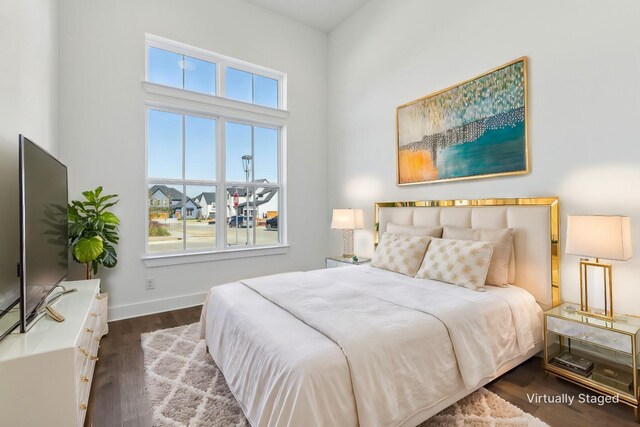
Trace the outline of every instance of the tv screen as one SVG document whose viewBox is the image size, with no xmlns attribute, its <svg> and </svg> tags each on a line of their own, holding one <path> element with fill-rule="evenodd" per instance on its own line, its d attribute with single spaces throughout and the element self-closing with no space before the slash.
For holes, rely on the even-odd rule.
<svg viewBox="0 0 640 427">
<path fill-rule="evenodd" d="M 21 276 L 21 329 L 24 333 L 29 322 L 35 318 L 40 305 L 54 288 L 68 275 L 68 223 L 67 208 L 68 196 L 66 167 L 43 149 L 20 134 L 19 141 L 20 204 Z"/>
</svg>

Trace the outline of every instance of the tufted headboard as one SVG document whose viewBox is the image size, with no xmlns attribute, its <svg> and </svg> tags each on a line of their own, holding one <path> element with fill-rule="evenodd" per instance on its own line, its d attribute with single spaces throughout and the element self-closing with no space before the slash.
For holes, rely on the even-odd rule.
<svg viewBox="0 0 640 427">
<path fill-rule="evenodd" d="M 375 231 L 374 242 L 377 246 L 380 236 L 385 232 L 388 223 L 421 226 L 451 226 L 469 228 L 487 228 L 491 229 L 510 228 L 514 229 L 515 275 L 514 284 L 530 292 L 544 309 L 560 304 L 558 243 L 559 235 L 559 200 L 556 196 L 545 198 L 525 198 L 417 201 L 407 202 L 383 202 L 375 204 Z"/>
</svg>

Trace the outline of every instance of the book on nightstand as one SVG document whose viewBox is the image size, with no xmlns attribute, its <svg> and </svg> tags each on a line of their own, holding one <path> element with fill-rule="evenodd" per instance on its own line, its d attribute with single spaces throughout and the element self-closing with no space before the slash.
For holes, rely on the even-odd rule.
<svg viewBox="0 0 640 427">
<path fill-rule="evenodd" d="M 593 362 L 585 358 L 572 354 L 567 351 L 563 351 L 556 356 L 552 360 L 555 364 L 584 376 L 588 376 L 594 368 Z"/>
</svg>

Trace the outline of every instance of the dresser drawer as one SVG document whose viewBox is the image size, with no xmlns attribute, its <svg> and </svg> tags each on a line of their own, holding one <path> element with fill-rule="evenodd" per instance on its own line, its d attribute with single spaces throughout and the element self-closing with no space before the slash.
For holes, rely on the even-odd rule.
<svg viewBox="0 0 640 427">
<path fill-rule="evenodd" d="M 632 353 L 632 336 L 626 335 L 622 333 L 586 324 L 558 318 L 553 316 L 547 316 L 547 330 L 569 337 L 585 341 L 613 349 L 619 351 L 630 354 Z"/>
<path fill-rule="evenodd" d="M 94 370 L 97 359 L 101 334 L 101 317 L 107 315 L 103 311 L 99 300 L 95 296 L 83 328 L 79 346 L 77 349 L 77 354 L 75 370 L 76 378 L 76 395 L 77 425 L 82 426 L 86 415 Z"/>
<path fill-rule="evenodd" d="M 89 396 L 91 385 L 90 380 L 88 383 L 84 383 L 79 389 L 77 404 L 77 426 L 83 426 L 87 411 L 88 405 Z"/>
<path fill-rule="evenodd" d="M 92 338 L 98 331 L 99 324 L 98 320 L 99 320 L 98 314 L 94 311 L 90 311 L 86 319 L 81 331 L 78 345 L 75 350 L 75 371 L 78 372 L 83 364 L 85 359 L 90 355 L 90 348 L 92 344 Z"/>
<path fill-rule="evenodd" d="M 78 376 L 77 396 L 78 414 L 78 425 L 83 425 L 86 414 L 86 408 L 88 404 L 95 365 L 98 359 L 97 355 L 99 347 L 99 342 L 100 338 L 97 330 L 91 337 L 92 344 L 89 348 L 89 356 L 86 357 Z"/>
</svg>

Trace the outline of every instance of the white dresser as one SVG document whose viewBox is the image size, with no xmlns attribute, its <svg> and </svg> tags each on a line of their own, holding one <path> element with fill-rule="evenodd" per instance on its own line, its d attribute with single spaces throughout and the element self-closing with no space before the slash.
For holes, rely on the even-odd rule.
<svg viewBox="0 0 640 427">
<path fill-rule="evenodd" d="M 99 293 L 99 280 L 64 282 L 65 288 L 78 288 L 77 292 L 62 296 L 51 306 L 66 318 L 61 324 L 47 317 L 41 318 L 26 334 L 12 333 L 0 342 L 0 426 L 28 427 L 35 426 L 59 427 L 82 426 L 85 418 L 92 378 L 101 336 L 105 333 L 102 320 L 106 320 L 106 302 Z"/>
</svg>

